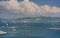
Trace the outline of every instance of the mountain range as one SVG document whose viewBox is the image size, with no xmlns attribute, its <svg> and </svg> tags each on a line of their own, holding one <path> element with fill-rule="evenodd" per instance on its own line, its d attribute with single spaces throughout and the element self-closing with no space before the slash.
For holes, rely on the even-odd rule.
<svg viewBox="0 0 60 38">
<path fill-rule="evenodd" d="M 53 22 L 56 21 L 60 21 L 60 17 L 23 17 L 21 18 L 16 18 L 10 19 L 0 18 L 0 22 L 6 23 L 11 22 L 38 22 L 49 21 Z"/>
</svg>

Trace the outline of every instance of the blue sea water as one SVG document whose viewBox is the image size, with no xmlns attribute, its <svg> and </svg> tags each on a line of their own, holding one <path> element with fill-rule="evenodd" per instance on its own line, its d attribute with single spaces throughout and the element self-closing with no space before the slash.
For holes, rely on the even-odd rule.
<svg viewBox="0 0 60 38">
<path fill-rule="evenodd" d="M 60 24 L 59 24 L 55 22 L 31 22 L 29 23 L 14 23 L 16 24 L 12 23 L 8 23 L 8 25 L 7 27 L 7 23 L 0 23 L 0 30 L 7 32 L 7 34 L 1 35 L 0 34 L 0 38 L 60 38 L 60 30 L 50 30 L 47 28 L 60 28 Z M 3 27 L 2 28 L 2 26 L 3 26 Z M 15 29 L 15 30 L 14 31 L 14 29 Z"/>
</svg>

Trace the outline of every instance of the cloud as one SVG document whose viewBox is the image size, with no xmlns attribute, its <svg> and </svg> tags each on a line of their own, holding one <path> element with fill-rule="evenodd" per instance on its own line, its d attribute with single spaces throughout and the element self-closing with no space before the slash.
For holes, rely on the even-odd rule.
<svg viewBox="0 0 60 38">
<path fill-rule="evenodd" d="M 37 15 L 35 16 L 40 15 L 44 16 L 45 14 L 45 16 L 49 14 L 52 14 L 52 17 L 53 16 L 57 14 L 60 14 L 60 8 L 58 7 L 52 6 L 54 7 L 47 5 L 39 6 L 39 5 L 33 2 L 28 1 L 30 0 L 25 0 L 21 2 L 19 2 L 16 0 L 12 0 L 8 1 L 4 1 L 0 2 L 0 7 L 3 7 L 1 8 L 0 8 L 0 12 L 2 8 L 3 11 L 1 12 L 6 12 L 11 13 L 20 14 L 28 16 L 29 14 L 29 16 L 32 15 Z M 51 16 L 51 15 L 50 15 L 50 16 Z"/>
</svg>

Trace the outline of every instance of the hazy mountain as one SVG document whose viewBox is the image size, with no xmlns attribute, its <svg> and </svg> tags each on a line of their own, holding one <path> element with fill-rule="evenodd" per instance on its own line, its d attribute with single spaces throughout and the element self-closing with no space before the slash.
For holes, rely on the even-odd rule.
<svg viewBox="0 0 60 38">
<path fill-rule="evenodd" d="M 60 17 L 26 17 L 22 18 L 19 18 L 10 20 L 13 22 L 38 22 L 49 21 L 53 22 L 54 21 L 60 21 Z"/>
<path fill-rule="evenodd" d="M 7 23 L 8 21 L 8 19 L 2 18 L 0 18 L 0 24 L 2 22 Z"/>
<path fill-rule="evenodd" d="M 48 21 L 49 23 L 49 21 L 53 22 L 60 21 L 60 17 L 23 17 L 21 18 L 9 19 L 0 18 L 0 22 L 8 23 L 9 22 L 14 22 L 12 23 L 19 22 L 42 22 L 46 21 L 44 22 Z"/>
</svg>

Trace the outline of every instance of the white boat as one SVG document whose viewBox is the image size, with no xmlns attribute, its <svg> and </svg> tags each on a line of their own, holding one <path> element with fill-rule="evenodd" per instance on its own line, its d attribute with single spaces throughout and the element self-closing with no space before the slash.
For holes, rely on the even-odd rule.
<svg viewBox="0 0 60 38">
<path fill-rule="evenodd" d="M 0 34 L 7 34 L 7 32 L 1 31 L 0 30 Z"/>
<path fill-rule="evenodd" d="M 60 28 L 47 28 L 50 30 L 60 30 Z"/>
</svg>

